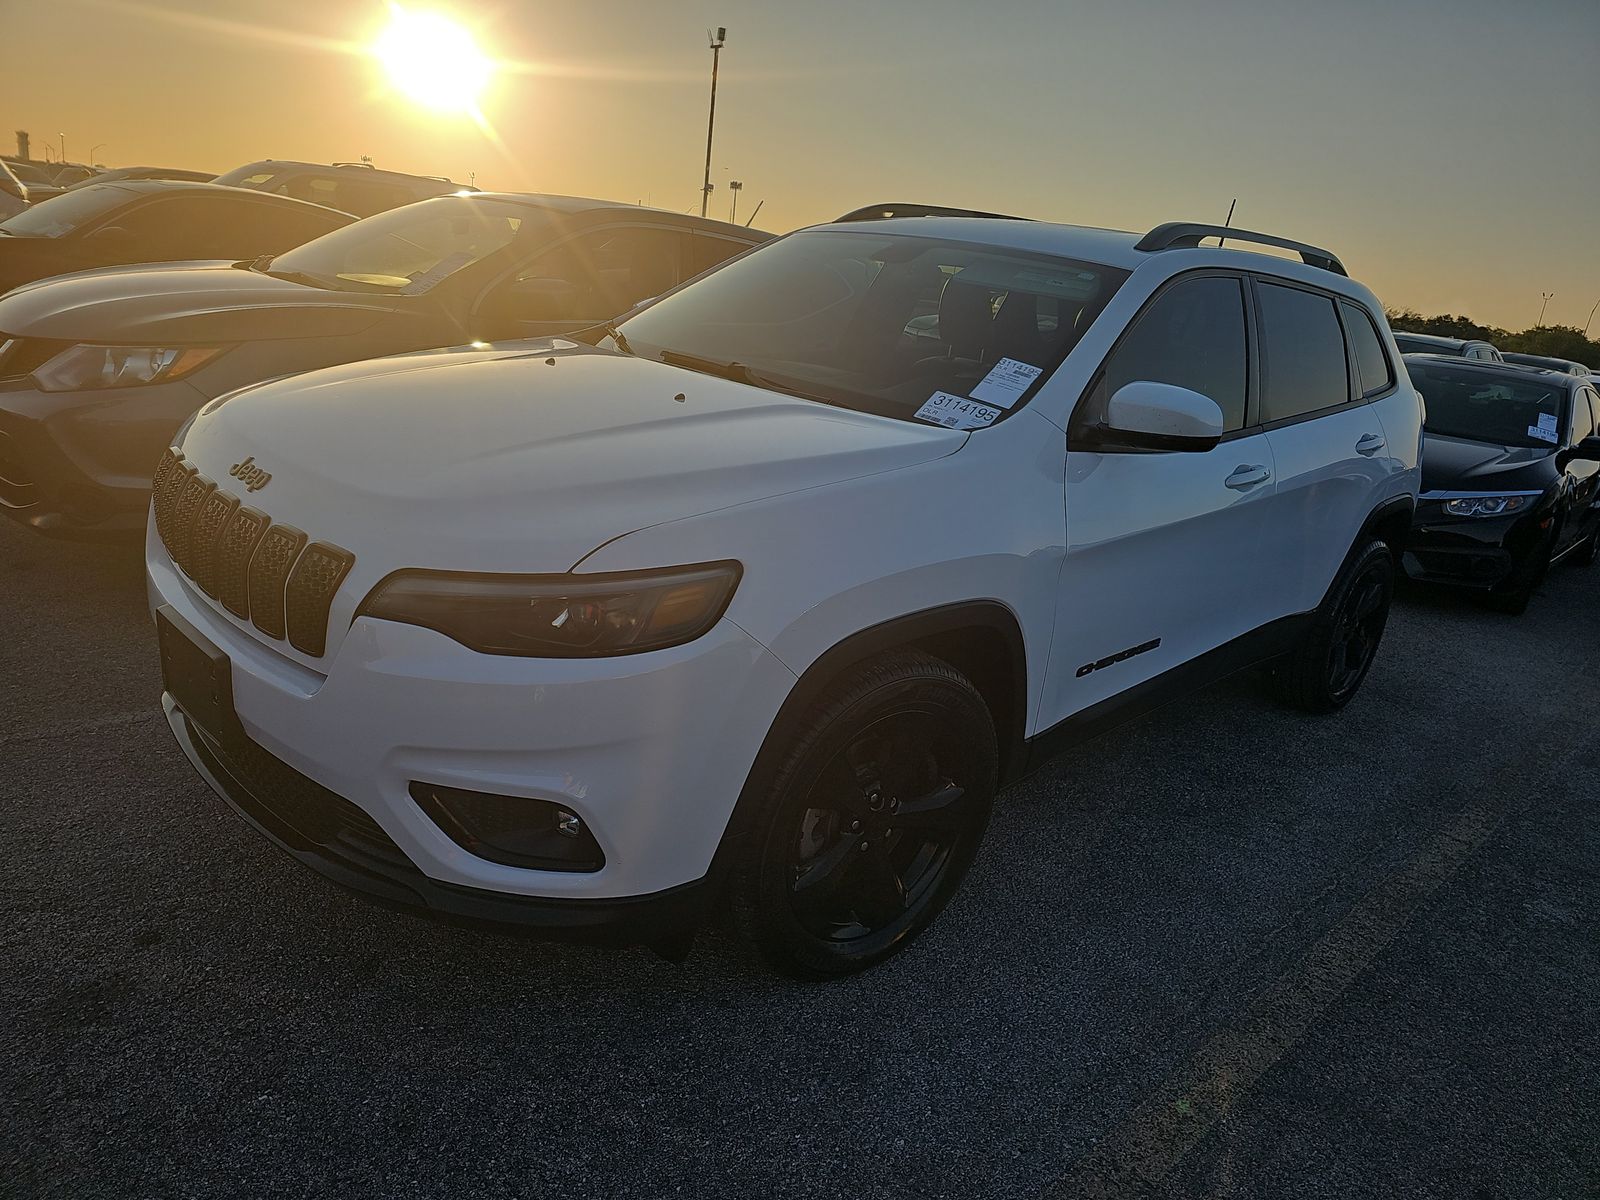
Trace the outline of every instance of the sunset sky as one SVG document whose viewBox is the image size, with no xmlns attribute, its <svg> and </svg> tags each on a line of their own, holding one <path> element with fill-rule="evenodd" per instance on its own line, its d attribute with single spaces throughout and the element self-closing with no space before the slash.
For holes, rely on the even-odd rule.
<svg viewBox="0 0 1600 1200">
<path fill-rule="evenodd" d="M 1054 220 L 1140 230 L 1167 219 L 1221 220 L 1237 195 L 1235 223 L 1327 245 L 1389 305 L 1463 313 L 1516 330 L 1534 323 L 1544 291 L 1553 292 L 1546 322 L 1582 325 L 1600 294 L 1600 4 L 1593 0 L 1329 0 L 1025 0 L 745 1 L 405 0 L 459 19 L 502 66 L 481 100 L 486 132 L 467 116 L 430 113 L 396 92 L 366 52 L 389 19 L 380 0 L 0 0 L 0 121 L 32 132 L 36 157 L 65 134 L 67 156 L 115 165 L 149 164 L 223 170 L 255 158 L 354 159 L 501 188 L 595 195 L 679 210 L 698 209 L 710 63 L 705 28 L 728 26 L 719 98 L 712 215 L 728 215 L 728 179 L 742 179 L 741 219 L 764 199 L 757 225 L 782 232 L 872 201 L 911 200 L 979 207 Z"/>
</svg>

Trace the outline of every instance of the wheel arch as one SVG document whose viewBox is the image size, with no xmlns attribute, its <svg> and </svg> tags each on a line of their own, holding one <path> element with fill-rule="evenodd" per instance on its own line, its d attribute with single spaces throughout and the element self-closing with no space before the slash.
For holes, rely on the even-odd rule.
<svg viewBox="0 0 1600 1200">
<path fill-rule="evenodd" d="M 817 699 L 851 668 L 892 650 L 919 650 L 945 661 L 967 676 L 981 694 L 995 722 L 1002 783 L 1016 777 L 1024 769 L 1028 684 L 1025 648 L 1019 619 L 1007 605 L 993 599 L 949 604 L 893 618 L 854 633 L 823 652 L 801 673 L 773 720 L 750 769 L 713 860 L 712 875 L 723 879 L 752 828 L 784 752 L 787 734 L 797 728 Z"/>
<path fill-rule="evenodd" d="M 1374 536 L 1389 546 L 1397 564 L 1407 544 L 1414 515 L 1416 502 L 1414 496 L 1406 495 L 1388 499 L 1377 506 L 1366 518 L 1353 545 L 1352 550 Z"/>
</svg>

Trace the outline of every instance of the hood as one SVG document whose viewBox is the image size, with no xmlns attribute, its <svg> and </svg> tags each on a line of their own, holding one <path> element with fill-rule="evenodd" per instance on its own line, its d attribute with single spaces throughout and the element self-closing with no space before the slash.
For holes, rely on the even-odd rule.
<svg viewBox="0 0 1600 1200">
<path fill-rule="evenodd" d="M 188 263 L 91 270 L 43 281 L 0 297 L 0 329 L 14 336 L 80 342 L 224 342 L 357 334 L 404 306 L 404 298 L 324 290 L 218 262 Z"/>
<path fill-rule="evenodd" d="M 1511 447 L 1434 434 L 1425 434 L 1422 466 L 1424 491 L 1467 491 L 1481 489 L 1487 491 L 1543 490 L 1557 477 L 1554 461 L 1555 447 Z"/>
<path fill-rule="evenodd" d="M 383 575 L 407 567 L 500 572 L 565 573 L 599 545 L 635 530 L 785 493 L 907 467 L 955 452 L 967 441 L 966 433 L 842 410 L 608 351 L 551 340 L 530 351 L 430 352 L 340 366 L 259 386 L 210 403 L 186 432 L 182 449 L 196 469 L 268 516 L 353 553 L 356 563 L 334 606 L 330 635 L 336 639 L 359 600 Z M 230 470 L 248 458 L 253 461 L 230 479 Z M 248 494 L 240 476 L 259 486 Z"/>
</svg>

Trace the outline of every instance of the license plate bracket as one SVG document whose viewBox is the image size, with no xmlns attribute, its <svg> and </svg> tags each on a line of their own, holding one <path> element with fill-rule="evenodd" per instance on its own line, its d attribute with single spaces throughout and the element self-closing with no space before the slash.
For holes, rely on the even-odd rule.
<svg viewBox="0 0 1600 1200">
<path fill-rule="evenodd" d="M 226 653 L 208 639 L 170 605 L 162 605 L 155 613 L 164 688 L 187 718 L 213 740 L 227 746 L 244 737 L 234 708 L 231 662 Z"/>
</svg>

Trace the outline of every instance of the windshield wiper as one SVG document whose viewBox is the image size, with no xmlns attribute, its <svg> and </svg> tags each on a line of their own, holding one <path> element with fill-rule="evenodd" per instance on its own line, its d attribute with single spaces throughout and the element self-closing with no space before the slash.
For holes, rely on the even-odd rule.
<svg viewBox="0 0 1600 1200">
<path fill-rule="evenodd" d="M 668 349 L 658 350 L 658 358 L 666 363 L 702 373 L 836 407 L 843 407 L 838 400 L 767 376 L 740 362 L 730 360 L 726 362 Z"/>
<path fill-rule="evenodd" d="M 607 321 L 601 325 L 603 334 L 610 337 L 617 348 L 624 353 L 632 355 L 632 350 L 625 335 L 619 329 L 616 321 Z"/>
</svg>

